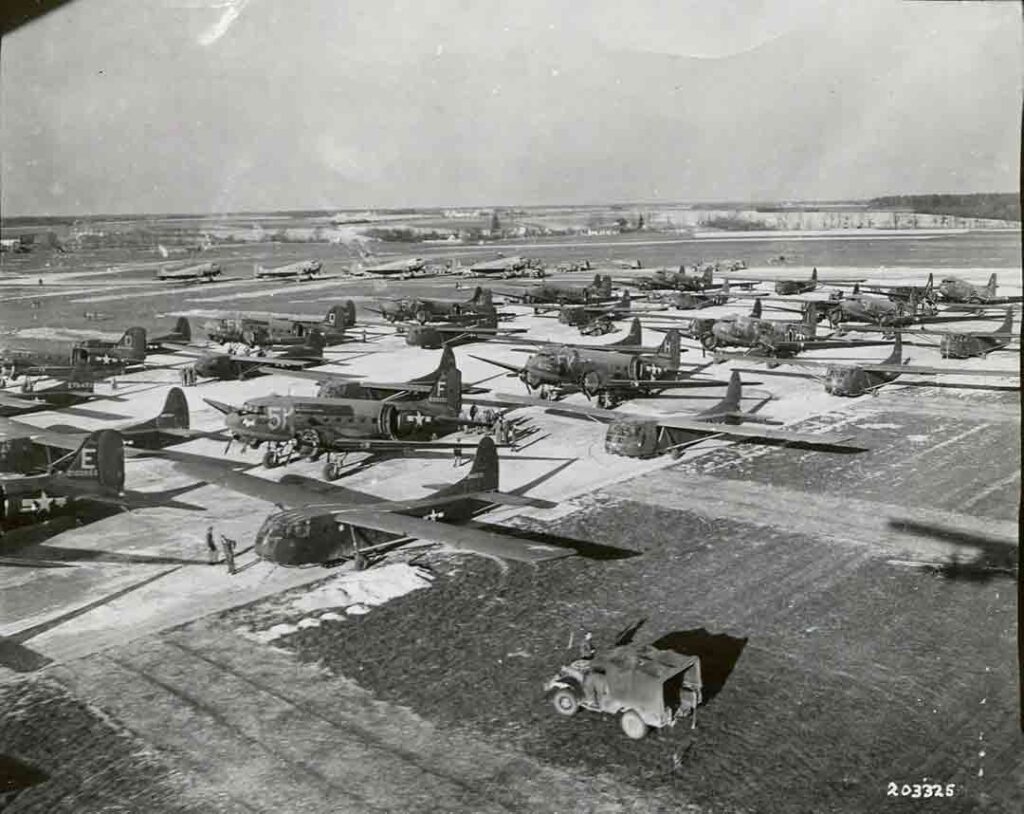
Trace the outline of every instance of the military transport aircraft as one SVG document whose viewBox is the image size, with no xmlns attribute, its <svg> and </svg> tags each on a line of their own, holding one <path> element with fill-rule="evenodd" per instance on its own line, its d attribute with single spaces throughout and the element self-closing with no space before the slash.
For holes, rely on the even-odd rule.
<svg viewBox="0 0 1024 814">
<path fill-rule="evenodd" d="M 495 311 L 490 290 L 477 286 L 469 300 L 432 299 L 419 297 L 397 298 L 381 301 L 379 309 L 366 309 L 381 314 L 388 322 L 413 321 L 421 323 L 466 315 L 491 313 Z"/>
<path fill-rule="evenodd" d="M 511 492 L 499 492 L 499 461 L 494 442 L 486 436 L 480 443 L 468 476 L 425 497 L 402 501 L 391 501 L 332 484 L 287 474 L 279 483 L 238 472 L 215 460 L 175 452 L 163 453 L 192 476 L 285 507 L 267 517 L 255 538 L 255 554 L 262 559 L 284 566 L 333 565 L 351 561 L 356 569 L 364 568 L 390 551 L 419 539 L 434 541 L 456 551 L 530 563 L 586 553 L 587 549 L 600 548 L 608 555 L 631 556 L 636 552 L 579 542 L 575 548 L 569 540 L 564 546 L 530 540 L 474 526 L 459 525 L 499 506 L 550 508 L 557 504 Z"/>
<path fill-rule="evenodd" d="M 254 265 L 254 279 L 283 279 L 310 280 L 321 273 L 323 263 L 317 259 L 300 261 L 275 268 L 266 268 L 258 264 Z"/>
<path fill-rule="evenodd" d="M 467 314 L 457 317 L 452 317 L 442 322 L 431 322 L 424 324 L 416 322 L 400 326 L 404 331 L 407 345 L 428 349 L 438 349 L 447 346 L 479 341 L 500 337 L 510 337 L 529 331 L 524 328 L 499 328 L 497 312 L 486 314 Z"/>
<path fill-rule="evenodd" d="M 115 342 L 93 339 L 78 341 L 16 337 L 0 340 L 0 379 L 16 380 L 21 374 L 30 377 L 51 377 L 83 382 L 120 374 L 129 366 L 142 364 L 145 359 L 147 342 L 145 328 L 134 327 L 129 329 Z"/>
<path fill-rule="evenodd" d="M 19 415 L 59 407 L 69 413 L 98 418 L 110 418 L 108 414 L 76 406 L 88 401 L 99 398 L 117 400 L 113 395 L 99 395 L 95 393 L 95 380 L 91 378 L 79 379 L 73 375 L 64 380 L 58 380 L 53 386 L 41 387 L 29 378 L 25 380 L 20 391 L 15 394 L 10 391 L 0 390 L 0 416 Z"/>
<path fill-rule="evenodd" d="M 1006 296 L 1000 297 L 996 296 L 997 286 L 997 274 L 992 273 L 986 286 L 978 286 L 956 277 L 949 277 L 942 280 L 937 290 L 939 299 L 944 302 L 982 304 L 1003 304 L 1023 301 L 1021 296 Z"/>
<path fill-rule="evenodd" d="M 781 360 L 774 358 L 742 357 L 750 360 L 766 362 L 770 368 L 779 364 L 789 364 L 808 369 L 824 369 L 823 375 L 782 371 L 763 371 L 767 373 L 817 379 L 823 382 L 825 392 L 840 397 L 856 397 L 872 392 L 906 374 L 1011 377 L 1017 375 L 1016 371 L 985 369 L 932 367 L 910 365 L 908 360 L 903 359 L 902 334 L 897 332 L 891 355 L 880 363 L 861 363 L 845 364 L 824 360 Z M 900 379 L 899 385 L 934 387 L 946 386 L 961 389 L 994 390 L 1019 390 L 1019 385 L 1013 386 L 951 383 L 947 384 L 929 380 L 925 381 Z M 717 359 L 737 358 L 731 354 L 716 354 Z"/>
<path fill-rule="evenodd" d="M 197 282 L 212 282 L 215 277 L 219 276 L 222 272 L 221 266 L 213 261 L 177 269 L 160 268 L 155 276 L 158 280 L 190 283 Z"/>
<path fill-rule="evenodd" d="M 844 285 L 862 282 L 864 278 L 830 278 L 826 280 L 819 280 L 818 270 L 814 266 L 809 279 L 802 280 L 790 278 L 770 277 L 760 277 L 755 280 L 748 279 L 744 282 L 751 284 L 761 282 L 774 282 L 774 290 L 776 295 L 789 296 L 813 292 L 823 285 Z"/>
<path fill-rule="evenodd" d="M 287 345 L 276 356 L 204 352 L 190 365 L 199 378 L 226 380 L 233 379 L 241 380 L 265 373 L 274 368 L 301 368 L 324 363 L 323 352 L 325 344 L 323 336 L 318 330 L 312 329 L 302 337 L 301 343 Z"/>
<path fill-rule="evenodd" d="M 586 304 L 610 299 L 612 295 L 612 281 L 610 276 L 597 274 L 591 285 L 586 286 L 552 283 L 541 283 L 516 291 L 500 291 L 494 292 L 508 299 L 538 306 L 577 303 Z"/>
<path fill-rule="evenodd" d="M 680 342 L 678 331 L 670 330 L 658 348 L 650 349 L 619 345 L 603 346 L 548 346 L 532 354 L 522 367 L 478 356 L 472 357 L 508 371 L 523 382 L 528 392 L 538 389 L 542 399 L 558 399 L 571 393 L 582 393 L 589 399 L 596 397 L 601 406 L 610 407 L 624 400 L 640 396 L 659 394 L 669 389 L 713 386 L 724 382 L 681 375 L 679 362 Z"/>
<path fill-rule="evenodd" d="M 779 357 L 792 356 L 805 350 L 850 347 L 852 341 L 817 338 L 817 304 L 813 302 L 807 303 L 804 309 L 804 319 L 799 322 L 762 319 L 762 299 L 757 299 L 749 316 L 735 315 L 713 321 L 699 338 L 703 347 L 708 350 L 731 346 L 751 348 L 757 352 Z"/>
<path fill-rule="evenodd" d="M 1013 333 L 1014 309 L 1008 308 L 1003 323 L 992 333 L 977 333 L 930 330 L 925 328 L 903 331 L 904 337 L 939 337 L 939 347 L 942 358 L 965 359 L 975 357 L 985 357 L 990 353 L 1001 350 L 1007 350 L 1011 342 L 1019 339 L 1019 335 Z M 876 332 L 890 330 L 874 327 L 851 328 L 859 332 Z"/>
<path fill-rule="evenodd" d="M 462 416 L 463 392 L 461 375 L 450 347 L 442 355 L 441 365 L 428 377 L 404 384 L 379 385 L 348 381 L 333 389 L 346 395 L 304 397 L 273 395 L 251 399 L 238 407 L 207 399 L 207 403 L 225 415 L 225 424 L 231 436 L 252 448 L 267 445 L 263 461 L 268 467 L 283 463 L 295 453 L 314 460 L 328 453 L 325 474 L 329 480 L 335 477 L 341 465 L 331 453 L 431 450 L 461 448 L 471 445 L 465 441 L 441 442 L 437 438 L 467 427 L 489 427 L 489 422 Z"/>
<path fill-rule="evenodd" d="M 427 274 L 426 261 L 422 258 L 408 258 L 385 261 L 381 261 L 374 258 L 367 252 L 363 252 L 364 262 L 355 267 L 358 273 L 381 277 L 393 277 L 399 279 L 407 279 L 418 276 L 423 276 Z"/>
<path fill-rule="evenodd" d="M 633 307 L 631 295 L 628 289 L 624 289 L 619 300 L 601 304 L 567 304 L 559 306 L 557 317 L 559 323 L 575 327 L 584 335 L 600 335 L 614 331 L 613 321 L 628 318 L 636 313 Z"/>
<path fill-rule="evenodd" d="M 732 292 L 730 282 L 726 281 L 719 289 L 700 291 L 661 291 L 652 295 L 651 302 L 664 304 L 679 310 L 695 310 L 728 304 Z"/>
<path fill-rule="evenodd" d="M 91 433 L 73 426 L 54 424 L 45 428 L 5 418 L 0 418 L 0 471 L 26 473 L 44 470 L 53 463 L 52 450 L 75 450 Z M 128 444 L 142 448 L 155 449 L 201 437 L 222 437 L 218 434 L 192 431 L 190 427 L 189 406 L 181 388 L 174 387 L 169 390 L 160 414 L 146 421 L 115 428 Z"/>
<path fill-rule="evenodd" d="M 240 342 L 250 346 L 265 347 L 278 344 L 301 344 L 305 336 L 312 330 L 318 330 L 324 337 L 325 345 L 338 344 L 346 339 L 346 329 L 354 326 L 356 322 L 356 307 L 352 300 L 332 306 L 321 320 L 303 315 L 273 314 L 253 314 L 237 313 L 223 314 L 204 322 L 203 330 L 212 341 L 223 343 Z"/>
<path fill-rule="evenodd" d="M 905 300 L 916 299 L 916 301 L 928 304 L 934 304 L 934 279 L 933 274 L 929 273 L 926 283 L 922 286 L 916 285 L 905 285 L 892 287 L 865 285 L 859 285 L 859 290 L 871 294 L 879 294 L 894 300 Z"/>
<path fill-rule="evenodd" d="M 737 426 L 744 422 L 767 424 L 782 424 L 762 417 L 754 411 L 746 412 L 741 409 L 742 388 L 739 373 L 733 372 L 725 396 L 716 406 L 695 414 L 644 415 L 580 405 L 547 402 L 542 400 L 501 395 L 507 405 L 540 406 L 552 413 L 605 422 L 609 425 L 605 436 L 605 448 L 608 453 L 635 458 L 648 458 L 670 453 L 678 457 L 686 447 L 701 441 L 719 438 L 730 440 L 749 441 L 836 452 L 861 452 L 862 448 L 848 445 L 849 437 L 800 433 L 789 430 L 760 427 Z"/>
<path fill-rule="evenodd" d="M 0 474 L 0 528 L 6 529 L 44 520 L 59 510 L 76 511 L 80 503 L 102 504 L 123 509 L 162 506 L 196 509 L 202 508 L 172 500 L 182 490 L 160 493 L 145 493 L 125 490 L 124 441 L 116 430 L 105 429 L 89 434 L 66 455 L 49 464 L 42 472 L 35 474 Z M 60 441 L 60 433 L 55 433 L 48 441 Z"/>
<path fill-rule="evenodd" d="M 467 276 L 508 278 L 523 277 L 544 277 L 544 271 L 538 261 L 518 256 L 510 257 L 502 256 L 491 260 L 483 261 L 474 264 L 464 272 Z"/>
<path fill-rule="evenodd" d="M 964 316 L 937 315 L 939 310 L 930 299 L 922 299 L 922 295 L 912 292 L 905 300 L 861 294 L 858 283 L 849 297 L 840 295 L 829 300 L 827 304 L 823 303 L 830 324 L 837 327 L 845 323 L 866 323 L 888 327 L 902 327 L 913 324 L 928 324 L 964 320 Z"/>
<path fill-rule="evenodd" d="M 690 275 L 686 273 L 685 266 L 681 264 L 677 270 L 667 269 L 656 269 L 651 276 L 636 277 L 617 281 L 621 284 L 637 286 L 642 290 L 654 290 L 661 289 L 683 291 L 700 291 L 713 287 L 713 268 L 709 266 L 704 268 L 702 273 Z"/>
</svg>

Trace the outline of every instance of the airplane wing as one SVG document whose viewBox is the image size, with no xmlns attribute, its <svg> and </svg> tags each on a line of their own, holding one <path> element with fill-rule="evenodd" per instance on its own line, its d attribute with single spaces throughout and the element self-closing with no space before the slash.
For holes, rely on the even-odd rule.
<svg viewBox="0 0 1024 814">
<path fill-rule="evenodd" d="M 775 429 L 764 425 L 752 426 L 709 422 L 694 417 L 679 415 L 644 415 L 601 408 L 588 405 L 566 404 L 528 397 L 509 397 L 509 402 L 527 406 L 539 406 L 552 413 L 587 418 L 606 423 L 627 419 L 653 420 L 661 427 L 684 430 L 738 440 L 750 439 L 780 442 L 807 447 L 835 450 L 859 451 L 863 448 L 846 444 L 850 436 L 823 435 L 797 432 L 781 428 Z"/>
<path fill-rule="evenodd" d="M 988 376 L 1019 377 L 1019 371 L 1015 370 L 982 369 L 968 368 L 948 368 L 924 366 L 887 364 L 874 364 L 856 365 L 867 371 L 880 372 L 928 375 Z"/>
<path fill-rule="evenodd" d="M 517 374 L 518 374 L 524 369 L 514 365 L 469 354 L 473 358 Z"/>
<path fill-rule="evenodd" d="M 351 374 L 323 371 L 316 371 L 301 369 L 285 370 L 286 375 L 318 382 L 331 381 L 342 381 L 346 382 L 359 377 Z M 275 367 L 269 365 L 269 361 L 267 357 L 260 357 L 261 362 L 268 364 L 266 369 L 260 368 L 260 372 L 269 373 L 277 373 L 282 372 Z"/>
<path fill-rule="evenodd" d="M 539 543 L 475 528 L 447 524 L 387 511 L 364 509 L 340 509 L 334 513 L 339 521 L 355 526 L 403 536 L 440 542 L 455 550 L 529 563 L 534 563 L 575 555 L 575 550 Z"/>
<path fill-rule="evenodd" d="M 73 451 L 78 449 L 86 433 L 77 434 L 56 432 L 0 417 L 0 441 L 7 441 L 19 439 L 27 439 L 33 442 L 52 447 Z"/>
</svg>

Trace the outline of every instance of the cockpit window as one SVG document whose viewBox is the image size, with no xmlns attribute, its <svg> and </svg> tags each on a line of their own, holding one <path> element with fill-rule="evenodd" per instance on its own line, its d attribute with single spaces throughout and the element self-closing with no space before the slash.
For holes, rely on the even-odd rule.
<svg viewBox="0 0 1024 814">
<path fill-rule="evenodd" d="M 305 539 L 309 537 L 310 531 L 310 523 L 308 519 L 303 519 L 292 523 L 289 525 L 287 533 L 289 537 Z"/>
</svg>

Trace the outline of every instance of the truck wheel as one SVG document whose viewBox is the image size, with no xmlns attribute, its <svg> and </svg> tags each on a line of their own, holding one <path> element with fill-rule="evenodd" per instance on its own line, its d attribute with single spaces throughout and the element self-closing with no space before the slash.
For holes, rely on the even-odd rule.
<svg viewBox="0 0 1024 814">
<path fill-rule="evenodd" d="M 648 726 L 634 710 L 627 710 L 622 716 L 620 723 L 623 731 L 629 738 L 636 740 L 643 739 L 647 733 Z"/>
<path fill-rule="evenodd" d="M 561 688 L 555 692 L 552 698 L 552 704 L 558 714 L 568 717 L 575 715 L 579 708 L 579 701 L 575 694 L 570 690 L 566 688 Z"/>
<path fill-rule="evenodd" d="M 705 333 L 700 339 L 702 346 L 707 350 L 714 350 L 717 345 L 717 337 L 712 333 Z"/>
</svg>

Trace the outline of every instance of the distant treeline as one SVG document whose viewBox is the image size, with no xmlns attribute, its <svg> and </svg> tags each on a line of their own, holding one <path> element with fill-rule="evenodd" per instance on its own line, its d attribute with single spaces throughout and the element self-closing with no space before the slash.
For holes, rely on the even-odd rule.
<svg viewBox="0 0 1024 814">
<path fill-rule="evenodd" d="M 889 196 L 872 199 L 869 203 L 872 207 L 906 209 L 919 214 L 947 215 L 968 218 L 979 218 L 1021 221 L 1020 197 L 1015 193 L 977 193 L 975 194 L 946 194 Z"/>
</svg>

